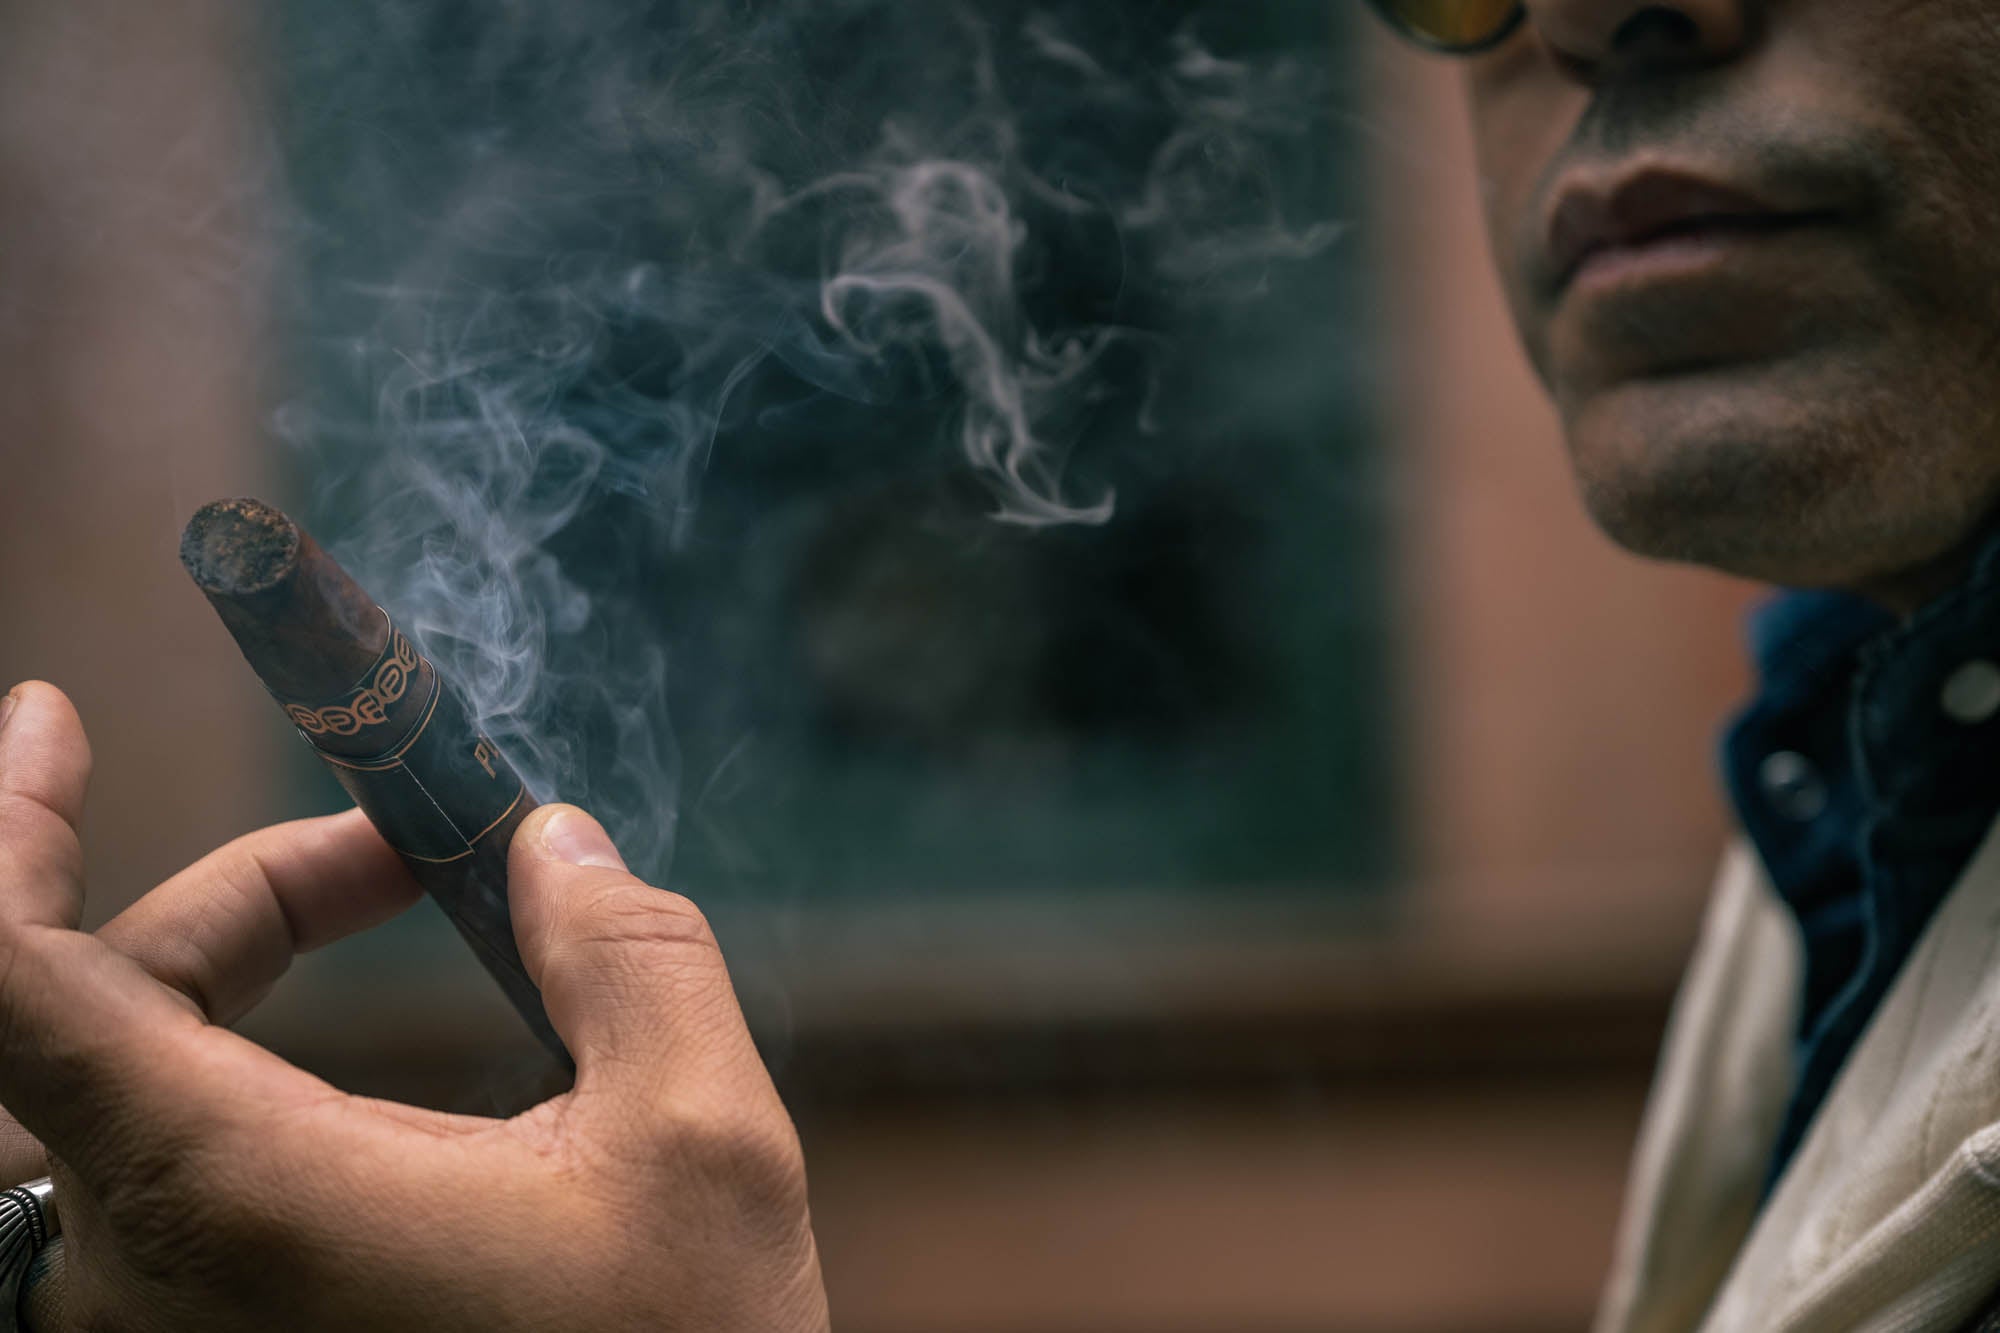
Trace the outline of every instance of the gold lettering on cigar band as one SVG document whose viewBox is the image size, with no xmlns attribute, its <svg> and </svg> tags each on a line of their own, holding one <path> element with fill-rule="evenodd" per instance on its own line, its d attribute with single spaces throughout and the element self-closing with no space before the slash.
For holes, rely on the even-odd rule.
<svg viewBox="0 0 2000 1333">
<path fill-rule="evenodd" d="M 481 735 L 473 751 L 473 757 L 487 773 L 490 779 L 498 777 L 493 761 L 499 758 L 499 752 L 490 740 Z"/>
<path fill-rule="evenodd" d="M 392 629 L 390 646 L 370 681 L 343 702 L 316 709 L 300 704 L 287 704 L 283 711 L 303 731 L 310 735 L 352 736 L 367 726 L 379 725 L 386 721 L 388 708 L 403 697 L 422 660 L 402 632 Z"/>
</svg>

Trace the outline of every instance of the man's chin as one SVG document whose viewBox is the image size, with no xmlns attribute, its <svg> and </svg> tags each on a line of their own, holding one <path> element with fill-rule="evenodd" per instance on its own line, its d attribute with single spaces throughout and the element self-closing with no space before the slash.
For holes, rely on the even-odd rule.
<svg viewBox="0 0 2000 1333">
<path fill-rule="evenodd" d="M 1961 542 L 1984 509 L 1972 496 L 1936 485 L 1932 461 L 1912 453 L 1922 443 L 1895 439 L 1850 411 L 1835 424 L 1822 394 L 1777 390 L 1756 376 L 1713 372 L 1627 383 L 1597 394 L 1564 416 L 1568 446 L 1586 507 L 1611 540 L 1642 557 L 1706 566 L 1736 576 L 1795 586 L 1862 586 L 1893 571 L 1935 560 Z"/>
</svg>

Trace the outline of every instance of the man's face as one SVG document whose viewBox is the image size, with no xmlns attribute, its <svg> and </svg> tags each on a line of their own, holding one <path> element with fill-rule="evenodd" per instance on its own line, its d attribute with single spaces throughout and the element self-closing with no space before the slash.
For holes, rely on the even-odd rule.
<svg viewBox="0 0 2000 1333">
<path fill-rule="evenodd" d="M 1626 0 L 1528 0 L 1527 20 L 1503 46 L 1470 62 L 1468 84 L 1490 236 L 1515 321 L 1560 410 L 1573 463 L 1591 512 L 1614 538 L 1636 550 L 1786 583 L 1852 586 L 1898 601 L 1948 565 L 2000 497 L 2000 4 L 1992 0 L 1690 0 L 1652 5 Z"/>
</svg>

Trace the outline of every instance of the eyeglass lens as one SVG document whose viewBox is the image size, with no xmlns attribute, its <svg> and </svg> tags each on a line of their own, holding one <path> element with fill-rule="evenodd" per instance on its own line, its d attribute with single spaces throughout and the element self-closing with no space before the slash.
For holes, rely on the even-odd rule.
<svg viewBox="0 0 2000 1333">
<path fill-rule="evenodd" d="M 1394 23 L 1411 36 L 1433 47 L 1455 51 L 1474 50 L 1498 40 L 1512 29 L 1521 16 L 1520 0 L 1378 0 L 1378 7 Z"/>
</svg>

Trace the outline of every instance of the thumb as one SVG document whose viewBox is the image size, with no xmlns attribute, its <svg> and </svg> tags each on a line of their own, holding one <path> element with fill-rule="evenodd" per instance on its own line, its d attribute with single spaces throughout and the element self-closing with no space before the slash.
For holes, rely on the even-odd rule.
<svg viewBox="0 0 2000 1333">
<path fill-rule="evenodd" d="M 647 885 L 629 872 L 603 828 L 575 806 L 551 805 L 533 811 L 516 831 L 509 852 L 509 897 L 516 935 L 526 970 L 542 991 L 549 1019 L 576 1059 L 579 1093 L 595 1082 L 615 1080 L 627 1094 L 638 1081 L 648 1097 L 700 1098 L 769 1095 L 769 1082 L 741 1014 L 719 947 L 701 911 L 689 899 Z"/>
</svg>

